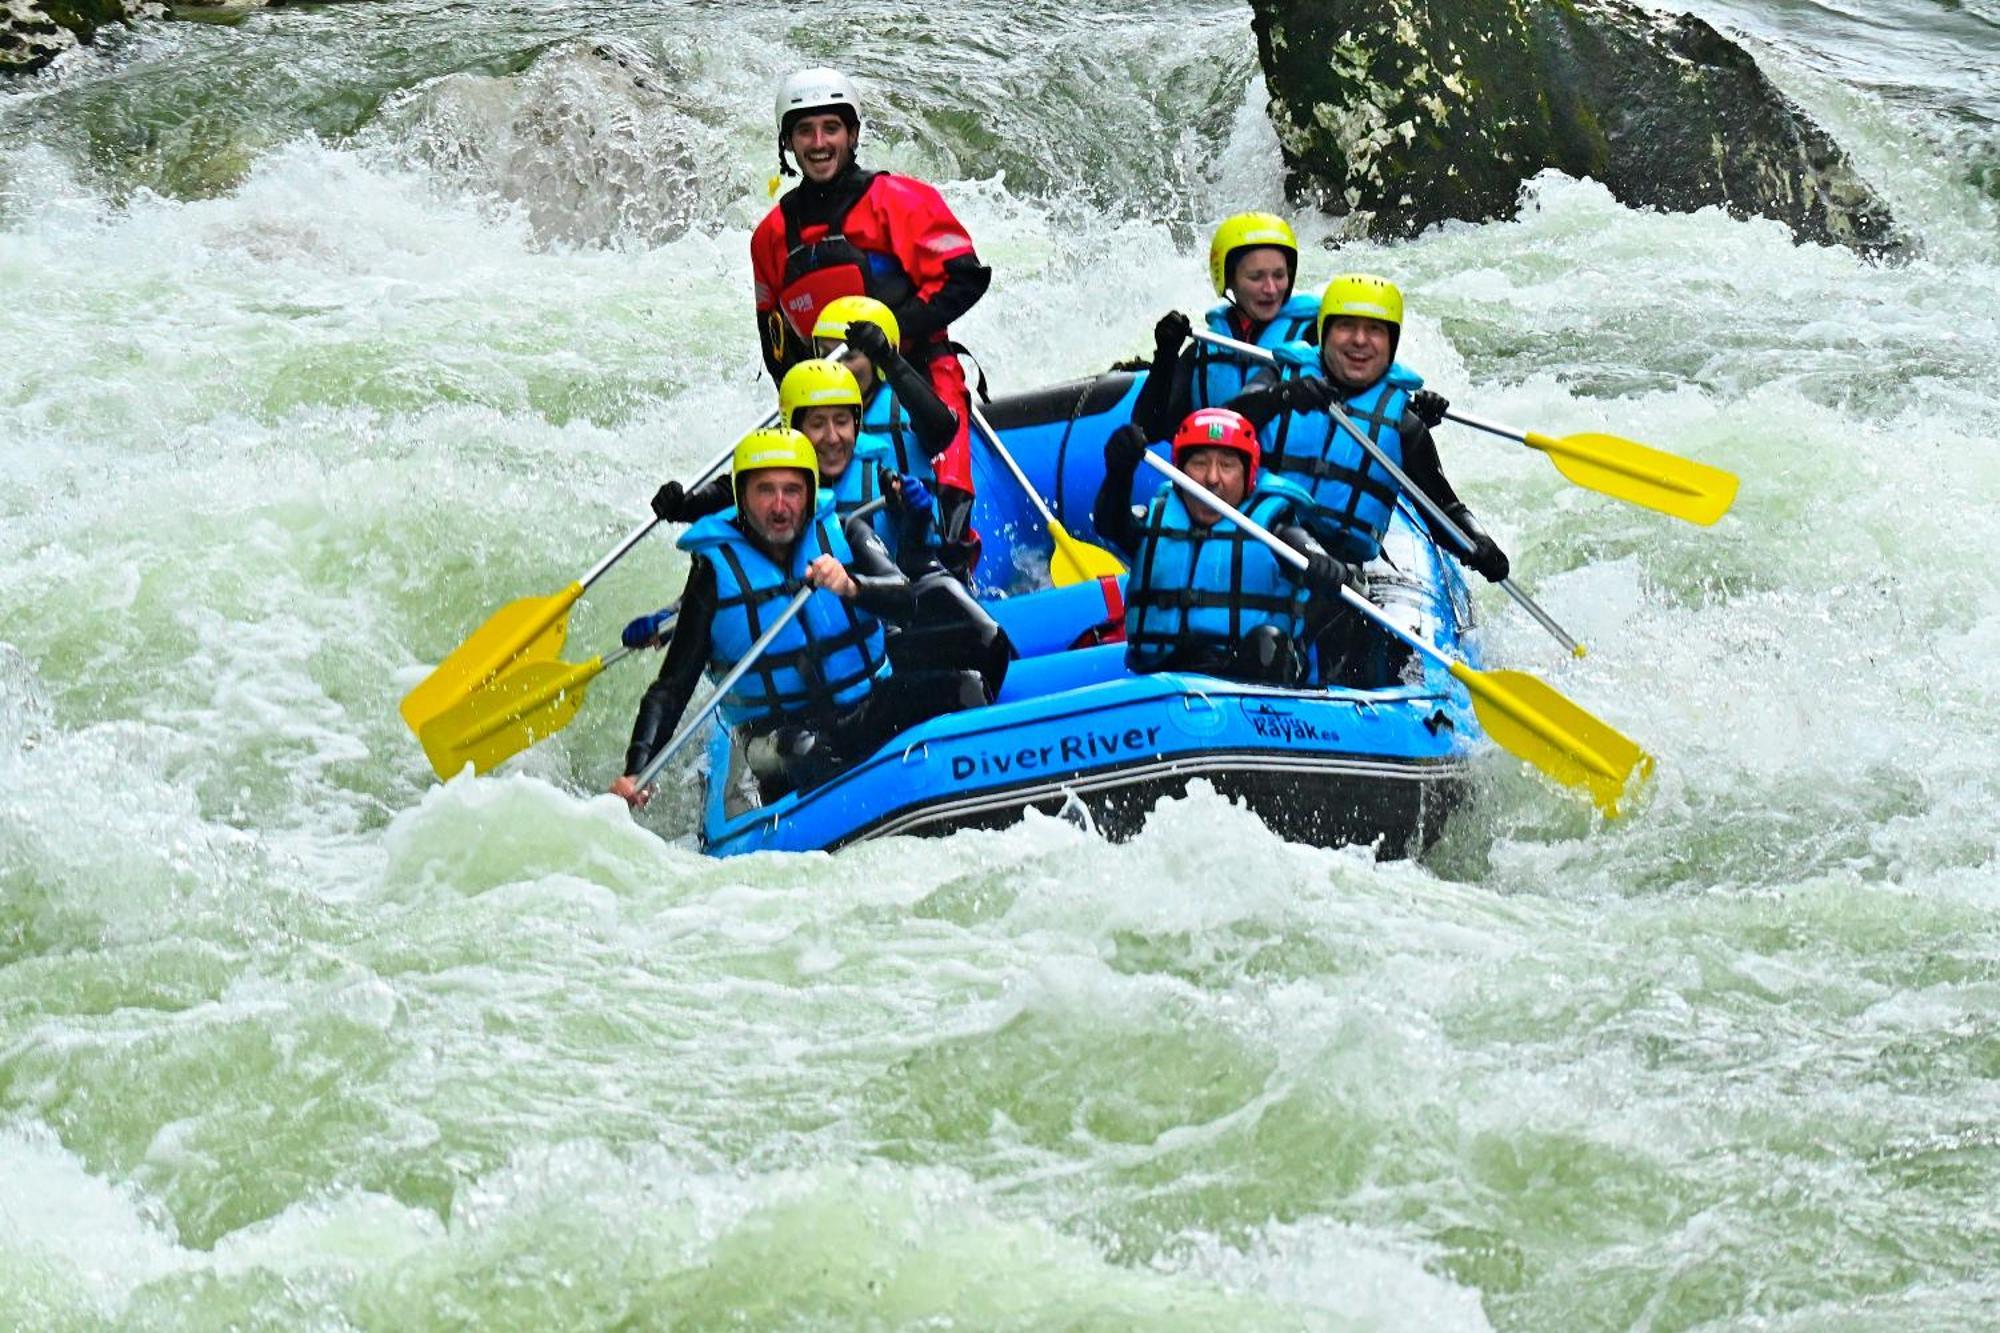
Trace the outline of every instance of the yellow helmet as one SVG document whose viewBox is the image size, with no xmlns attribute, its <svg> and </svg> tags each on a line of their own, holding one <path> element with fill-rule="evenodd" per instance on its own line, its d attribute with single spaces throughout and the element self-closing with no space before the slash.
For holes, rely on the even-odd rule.
<svg viewBox="0 0 2000 1333">
<path fill-rule="evenodd" d="M 1287 253 L 1295 280 L 1297 271 L 1299 248 L 1293 228 L 1282 218 L 1266 212 L 1251 212 L 1231 216 L 1219 225 L 1211 242 L 1209 261 L 1214 289 L 1218 295 L 1226 295 L 1233 256 L 1239 250 L 1268 246 L 1282 249 Z"/>
<path fill-rule="evenodd" d="M 756 430 L 743 437 L 736 446 L 731 459 L 732 486 L 741 501 L 740 484 L 744 473 L 761 470 L 794 468 L 806 470 L 810 474 L 815 494 L 819 479 L 818 459 L 810 441 L 805 435 L 791 428 L 783 426 Z"/>
<path fill-rule="evenodd" d="M 1333 317 L 1348 316 L 1376 319 L 1392 325 L 1399 334 L 1404 316 L 1403 298 L 1398 288 L 1384 278 L 1366 274 L 1343 274 L 1331 279 L 1321 298 L 1316 324 L 1321 343 L 1325 345 L 1325 326 Z"/>
<path fill-rule="evenodd" d="M 894 314 L 887 305 L 871 297 L 849 295 L 836 298 L 822 309 L 812 331 L 812 337 L 844 339 L 849 323 L 857 321 L 873 323 L 882 329 L 892 346 L 901 346 L 900 328 Z"/>
<path fill-rule="evenodd" d="M 807 407 L 849 406 L 859 415 L 862 410 L 862 395 L 854 375 L 841 363 L 826 359 L 810 359 L 796 364 L 784 374 L 779 391 L 780 423 L 786 426 L 796 426 L 798 413 Z"/>
</svg>

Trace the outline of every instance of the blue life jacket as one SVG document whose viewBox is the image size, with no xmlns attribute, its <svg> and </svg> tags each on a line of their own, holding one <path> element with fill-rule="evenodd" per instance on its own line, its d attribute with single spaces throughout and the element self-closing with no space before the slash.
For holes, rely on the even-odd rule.
<svg viewBox="0 0 2000 1333">
<path fill-rule="evenodd" d="M 859 509 L 882 495 L 879 472 L 883 466 L 896 471 L 894 453 L 884 441 L 860 434 L 848 465 L 837 480 L 828 481 L 822 478 L 822 492 L 833 495 L 837 515 L 842 524 Z M 871 515 L 867 521 L 893 559 L 897 552 L 896 524 L 891 521 L 889 509 L 885 506 Z"/>
<path fill-rule="evenodd" d="M 731 690 L 720 711 L 727 726 L 773 715 L 838 713 L 858 703 L 890 672 L 881 622 L 857 605 L 823 589 L 817 591 Z M 789 568 L 781 568 L 736 525 L 738 510 L 734 507 L 698 520 L 678 539 L 677 546 L 712 563 L 717 581 L 717 600 L 710 636 L 710 671 L 719 677 L 740 661 L 804 581 L 805 570 L 819 554 L 830 554 L 845 566 L 854 556 L 839 527 L 833 494 L 821 490 L 815 512 L 791 551 Z"/>
<path fill-rule="evenodd" d="M 1294 573 L 1261 543 L 1224 517 L 1205 531 L 1195 528 L 1179 489 L 1167 481 L 1153 498 L 1142 524 L 1140 543 L 1126 587 L 1127 662 L 1134 671 L 1158 670 L 1172 659 L 1188 664 L 1232 654 L 1251 630 L 1269 624 L 1295 640 L 1301 638 L 1307 590 Z M 1284 480 L 1264 473 L 1240 509 L 1267 530 L 1293 521 L 1312 504 L 1305 492 Z"/>
<path fill-rule="evenodd" d="M 1297 484 L 1311 496 L 1312 509 L 1304 522 L 1328 544 L 1330 553 L 1355 562 L 1376 558 L 1400 491 L 1399 484 L 1356 443 L 1327 413 L 1287 411 L 1268 422 L 1260 433 L 1264 467 Z M 1420 376 L 1396 363 L 1374 384 L 1346 399 L 1342 406 L 1347 416 L 1399 469 L 1403 464 L 1400 425 L 1413 394 L 1423 383 Z"/>
<path fill-rule="evenodd" d="M 894 391 L 887 383 L 878 383 L 865 401 L 860 428 L 860 441 L 875 441 L 889 453 L 885 463 L 898 473 L 916 476 L 934 489 L 936 484 L 935 468 Z"/>
<path fill-rule="evenodd" d="M 1246 389 L 1298 374 L 1290 367 L 1277 368 L 1198 340 L 1193 346 L 1189 387 L 1191 409 L 1225 406 Z M 1253 341 L 1259 346 L 1274 349 L 1283 344 L 1306 341 L 1314 328 L 1318 310 L 1319 297 L 1295 292 Z M 1234 339 L 1238 336 L 1229 314 L 1237 307 L 1225 301 L 1206 312 L 1205 321 L 1211 331 Z"/>
</svg>

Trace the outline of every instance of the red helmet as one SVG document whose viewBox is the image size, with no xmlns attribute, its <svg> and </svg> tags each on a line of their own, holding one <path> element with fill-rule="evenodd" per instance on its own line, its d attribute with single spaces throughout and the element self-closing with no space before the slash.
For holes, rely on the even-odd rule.
<svg viewBox="0 0 2000 1333">
<path fill-rule="evenodd" d="M 1171 440 L 1172 460 L 1179 467 L 1186 451 L 1204 448 L 1232 449 L 1243 454 L 1246 460 L 1245 488 L 1255 486 L 1261 455 L 1261 449 L 1256 430 L 1242 414 L 1225 408 L 1198 408 L 1183 421 Z"/>
</svg>

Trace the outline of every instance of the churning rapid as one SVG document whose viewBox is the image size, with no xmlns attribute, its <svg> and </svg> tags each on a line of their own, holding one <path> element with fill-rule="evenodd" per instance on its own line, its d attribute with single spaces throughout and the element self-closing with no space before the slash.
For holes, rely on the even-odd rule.
<svg viewBox="0 0 2000 1333">
<path fill-rule="evenodd" d="M 876 5 L 853 23 L 793 6 L 388 2 L 261 12 L 238 25 L 156 24 L 0 93 L 0 1328 L 784 1327 L 1934 1329 L 1984 1326 L 2000 1302 L 2000 672 L 2000 84 L 2000 7 L 1987 0 L 1705 2 L 1848 147 L 1919 244 L 1894 267 L 1792 243 L 1778 223 L 1630 212 L 1592 183 L 1542 177 L 1519 220 L 1335 249 L 1331 223 L 1303 218 L 1305 286 L 1352 267 L 1399 278 L 1412 302 L 1402 357 L 1468 411 L 1546 431 L 1606 430 L 1740 472 L 1741 498 L 1715 529 L 1694 529 L 1569 486 L 1539 455 L 1447 428 L 1446 465 L 1525 583 L 1593 652 L 1575 664 L 1483 584 L 1487 662 L 1535 672 L 1659 756 L 1652 790 L 1615 825 L 1498 751 L 1480 760 L 1477 799 L 1422 863 L 1290 846 L 1210 792 L 1170 803 L 1126 846 L 1058 820 L 819 855 L 709 861 L 691 850 L 692 771 L 636 823 L 606 789 L 650 666 L 607 672 L 574 725 L 496 775 L 436 786 L 396 701 L 496 605 L 564 585 L 770 404 L 753 337 L 746 244 L 775 164 L 769 90 L 793 66 L 843 64 L 872 101 L 862 160 L 938 180 L 997 278 L 958 333 L 1002 390 L 1070 379 L 1147 350 L 1158 314 L 1206 305 L 1206 233 L 1225 213 L 1284 206 L 1247 11 L 1235 3 Z M 656 539 L 593 588 L 572 622 L 584 654 L 678 589 L 683 557 Z"/>
</svg>

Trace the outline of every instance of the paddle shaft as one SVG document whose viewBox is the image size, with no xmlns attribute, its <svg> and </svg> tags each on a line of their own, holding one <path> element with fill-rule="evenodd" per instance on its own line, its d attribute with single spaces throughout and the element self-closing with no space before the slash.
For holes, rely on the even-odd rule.
<svg viewBox="0 0 2000 1333">
<path fill-rule="evenodd" d="M 1504 438 L 1510 439 L 1525 444 L 1529 442 L 1526 433 L 1504 425 L 1456 411 L 1449 410 L 1444 414 L 1446 419 Z"/>
<path fill-rule="evenodd" d="M 634 530 L 612 550 L 578 580 L 578 588 L 587 588 L 621 559 L 662 521 L 655 517 Z M 716 457 L 693 482 L 684 489 L 690 491 L 698 489 L 723 471 L 732 461 L 734 445 Z M 777 422 L 779 413 L 773 409 L 754 430 L 768 428 Z"/>
<path fill-rule="evenodd" d="M 809 585 L 796 592 L 776 619 L 750 647 L 743 657 L 717 683 L 711 697 L 690 721 L 649 761 L 635 778 L 635 788 L 642 790 L 651 784 L 665 764 L 706 722 L 722 705 L 733 686 L 757 661 L 773 641 L 796 616 L 817 589 Z"/>
<path fill-rule="evenodd" d="M 1328 403 L 1327 409 L 1330 416 L 1374 462 L 1383 468 L 1418 505 L 1427 517 L 1460 551 L 1469 552 L 1476 548 L 1474 542 L 1378 445 L 1359 430 L 1338 404 Z M 1498 581 L 1499 586 L 1548 632 L 1571 656 L 1584 657 L 1585 649 L 1509 577 Z M 1276 364 L 1276 356 L 1268 349 L 1201 330 L 1194 330 L 1194 337 L 1246 355 L 1253 355 L 1272 365 Z"/>
<path fill-rule="evenodd" d="M 642 790 L 650 784 L 667 761 L 721 706 L 734 684 L 753 666 L 779 634 L 796 616 L 817 588 L 809 585 L 799 589 L 773 622 L 752 644 L 741 659 L 717 682 L 711 697 L 691 720 L 649 761 L 635 778 L 635 786 Z M 848 520 L 868 517 L 887 503 L 887 496 L 881 496 L 857 508 Z"/>
</svg>

